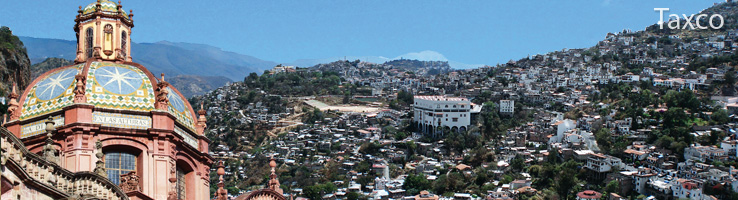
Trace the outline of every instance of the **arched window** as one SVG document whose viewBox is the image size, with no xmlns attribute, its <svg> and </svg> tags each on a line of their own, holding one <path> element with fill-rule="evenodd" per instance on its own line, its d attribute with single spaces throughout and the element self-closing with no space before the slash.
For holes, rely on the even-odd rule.
<svg viewBox="0 0 738 200">
<path fill-rule="evenodd" d="M 111 55 L 113 50 L 113 26 L 110 24 L 106 24 L 108 25 L 105 25 L 103 30 L 104 34 L 104 36 L 103 40 L 104 44 L 103 49 L 106 55 Z"/>
<path fill-rule="evenodd" d="M 125 57 L 126 56 L 127 42 L 127 34 L 124 30 L 121 35 L 121 47 L 120 47 L 122 55 Z"/>
<path fill-rule="evenodd" d="M 178 167 L 177 168 L 177 177 L 176 175 L 177 180 L 176 184 L 177 196 L 178 198 L 176 199 L 186 199 L 186 179 L 185 177 L 186 173 L 182 168 Z"/>
<path fill-rule="evenodd" d="M 106 152 L 105 155 L 105 167 L 108 175 L 108 179 L 112 182 L 116 184 L 120 184 L 120 175 L 128 173 L 136 170 L 136 156 L 133 154 L 125 152 Z"/>
<path fill-rule="evenodd" d="M 85 44 L 86 48 L 85 52 L 87 53 L 87 58 L 92 58 L 93 56 L 93 38 L 94 34 L 93 27 L 92 29 L 91 27 L 87 29 L 85 35 Z"/>
</svg>

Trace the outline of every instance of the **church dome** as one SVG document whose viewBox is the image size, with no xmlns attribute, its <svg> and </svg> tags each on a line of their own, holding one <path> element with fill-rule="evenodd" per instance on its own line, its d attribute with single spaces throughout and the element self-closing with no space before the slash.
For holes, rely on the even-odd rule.
<svg viewBox="0 0 738 200">
<path fill-rule="evenodd" d="M 34 80 L 22 95 L 20 100 L 21 110 L 20 120 L 26 120 L 35 118 L 59 111 L 65 107 L 73 104 L 75 84 L 75 75 L 83 73 L 86 77 L 86 89 L 85 94 L 88 104 L 92 104 L 97 108 L 102 108 L 111 110 L 147 112 L 155 110 L 155 94 L 156 84 L 159 80 L 143 67 L 134 63 L 123 64 L 111 62 L 103 62 L 93 61 L 88 64 L 84 63 L 61 67 L 45 73 Z M 178 122 L 188 129 L 195 130 L 195 118 L 193 109 L 183 96 L 173 87 L 167 86 L 169 103 L 167 111 L 177 118 Z"/>
<path fill-rule="evenodd" d="M 105 14 L 113 14 L 113 15 L 117 14 L 118 8 L 118 4 L 112 1 L 106 0 L 100 0 L 89 4 L 82 9 L 82 15 L 87 15 L 95 12 L 96 10 L 96 6 L 98 2 L 100 3 L 102 12 Z M 128 17 L 126 12 L 124 11 L 126 10 L 121 9 L 121 13 L 122 12 L 124 17 L 126 18 Z"/>
</svg>

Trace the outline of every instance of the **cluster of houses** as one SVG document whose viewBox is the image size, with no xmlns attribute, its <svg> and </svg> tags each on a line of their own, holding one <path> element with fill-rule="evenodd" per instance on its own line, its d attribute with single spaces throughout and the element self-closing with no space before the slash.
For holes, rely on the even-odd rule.
<svg viewBox="0 0 738 200">
<path fill-rule="evenodd" d="M 541 162 L 553 153 L 563 160 L 576 159 L 587 170 L 590 180 L 619 182 L 620 191 L 606 194 L 602 191 L 587 190 L 577 193 L 576 199 L 626 199 L 625 195 L 633 192 L 657 199 L 717 199 L 704 191 L 705 185 L 719 185 L 738 193 L 738 170 L 722 163 L 734 161 L 738 158 L 738 127 L 732 123 L 709 126 L 694 126 L 689 132 L 696 137 L 720 132 L 727 133 L 718 146 L 691 144 L 684 148 L 683 160 L 675 153 L 646 142 L 652 132 L 663 127 L 652 126 L 631 130 L 634 120 L 648 120 L 630 118 L 614 119 L 619 110 L 606 103 L 592 103 L 602 87 L 609 84 L 630 84 L 637 93 L 645 83 L 662 89 L 698 91 L 708 89 L 713 83 L 723 81 L 731 66 L 720 65 L 702 69 L 690 69 L 691 58 L 733 55 L 737 50 L 738 31 L 716 32 L 708 37 L 683 39 L 676 35 L 664 36 L 652 32 L 624 30 L 618 33 L 611 33 L 591 49 L 566 49 L 542 55 L 535 55 L 505 64 L 434 74 L 448 65 L 432 63 L 433 67 L 410 69 L 387 64 L 342 61 L 304 69 L 278 65 L 271 73 L 299 73 L 303 71 L 329 71 L 338 73 L 344 82 L 372 88 L 371 95 L 356 98 L 371 98 L 378 101 L 390 101 L 398 98 L 398 92 L 404 91 L 414 95 L 413 104 L 396 110 L 387 108 L 371 113 L 342 112 L 337 117 L 321 119 L 311 126 L 297 126 L 269 143 L 273 148 L 268 153 L 287 165 L 303 165 L 318 169 L 330 162 L 341 163 L 338 173 L 349 177 L 347 182 L 339 182 L 337 192 L 325 195 L 322 199 L 345 199 L 348 193 L 356 192 L 374 199 L 515 199 L 521 194 L 536 195 L 542 188 L 532 188 L 533 177 L 526 173 L 520 173 L 523 178 L 502 184 L 501 176 L 509 171 L 513 159 L 523 156 L 525 163 Z M 442 137 L 447 131 L 466 132 L 471 128 L 481 112 L 484 101 L 493 101 L 502 117 L 513 117 L 520 107 L 533 112 L 533 120 L 508 130 L 502 140 L 486 148 L 496 150 L 495 161 L 484 165 L 495 165 L 490 181 L 497 187 L 484 194 L 471 194 L 456 190 L 453 196 L 440 196 L 429 191 L 409 195 L 403 186 L 408 174 L 391 175 L 390 168 L 394 161 L 407 159 L 411 152 L 402 145 L 411 140 L 418 146 L 412 153 L 423 158 L 395 167 L 422 175 L 431 182 L 437 179 L 441 169 L 471 173 L 482 166 L 472 166 L 462 162 L 467 150 L 461 155 L 452 155 L 442 140 L 430 143 L 420 142 L 421 137 Z M 236 98 L 239 90 L 245 89 L 242 83 L 234 83 L 213 93 L 216 103 L 207 109 L 209 118 L 221 119 L 227 111 L 238 110 L 240 123 L 259 123 L 271 128 L 280 127 L 280 120 L 294 113 L 290 108 L 278 112 L 261 102 L 240 105 Z M 619 156 L 611 155 L 601 150 L 593 132 L 602 128 L 609 129 L 613 136 L 625 136 L 628 145 Z M 738 97 L 716 96 L 711 99 L 731 114 L 738 112 Z M 356 171 L 357 164 L 368 161 L 376 175 L 368 184 L 359 184 L 358 178 L 367 175 Z M 235 158 L 254 155 L 229 151 L 227 146 L 219 146 L 211 153 L 215 156 Z M 378 155 L 359 153 L 360 144 L 379 143 Z M 415 131 L 406 138 L 394 138 L 390 133 L 412 125 Z M 565 112 L 580 108 L 594 108 L 578 116 L 566 116 Z M 225 175 L 244 175 L 242 168 L 228 168 L 233 170 Z M 225 130 L 225 126 L 210 129 L 216 134 Z M 291 192 L 300 197 L 301 188 L 293 188 Z M 666 110 L 665 106 L 659 106 L 653 110 Z M 271 95 L 261 90 L 259 95 Z"/>
</svg>

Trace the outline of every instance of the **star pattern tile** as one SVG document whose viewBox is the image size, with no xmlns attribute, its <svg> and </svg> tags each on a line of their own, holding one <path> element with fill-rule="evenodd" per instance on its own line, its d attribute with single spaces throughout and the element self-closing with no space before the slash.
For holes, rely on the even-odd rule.
<svg viewBox="0 0 738 200">
<path fill-rule="evenodd" d="M 183 101 L 179 96 L 178 94 L 174 92 L 171 88 L 167 88 L 169 91 L 168 97 L 170 101 L 170 103 L 177 111 L 181 112 L 185 110 L 185 105 Z"/>
<path fill-rule="evenodd" d="M 154 109 L 154 95 L 153 86 L 150 80 L 144 71 L 136 67 L 124 64 L 101 62 L 93 62 L 88 70 L 88 83 L 86 92 L 87 102 L 93 104 L 97 107 L 113 109 L 141 111 L 150 111 Z"/>
<path fill-rule="evenodd" d="M 129 69 L 118 67 L 105 66 L 97 69 L 96 76 L 98 83 L 105 89 L 111 92 L 118 94 L 129 94 L 134 92 L 142 85 L 141 76 L 133 71 Z"/>
<path fill-rule="evenodd" d="M 51 75 L 44 79 L 38 84 L 38 88 L 36 89 L 35 94 L 40 100 L 49 100 L 54 98 L 62 94 L 71 84 L 74 80 L 74 76 L 78 73 L 78 69 L 67 69 Z"/>
<path fill-rule="evenodd" d="M 30 89 L 22 102 L 22 109 L 20 119 L 22 120 L 49 113 L 57 110 L 65 106 L 72 104 L 74 84 L 74 76 L 80 72 L 84 66 L 82 63 L 77 65 L 63 67 L 57 71 L 45 76 L 39 78 L 37 83 L 29 88 Z"/>
<path fill-rule="evenodd" d="M 155 82 L 149 79 L 150 75 L 138 67 L 119 63 L 101 62 L 92 62 L 86 71 L 87 79 L 85 94 L 88 103 L 100 108 L 120 110 L 141 111 L 145 112 L 154 110 L 155 96 Z M 66 67 L 43 77 L 30 89 L 22 103 L 22 113 L 20 119 L 24 120 L 57 111 L 73 103 L 75 75 L 84 70 L 84 63 Z M 180 96 L 174 88 L 168 88 L 170 101 L 167 111 L 175 116 L 182 128 L 194 132 L 195 117 L 191 108 L 184 97 Z"/>
</svg>

